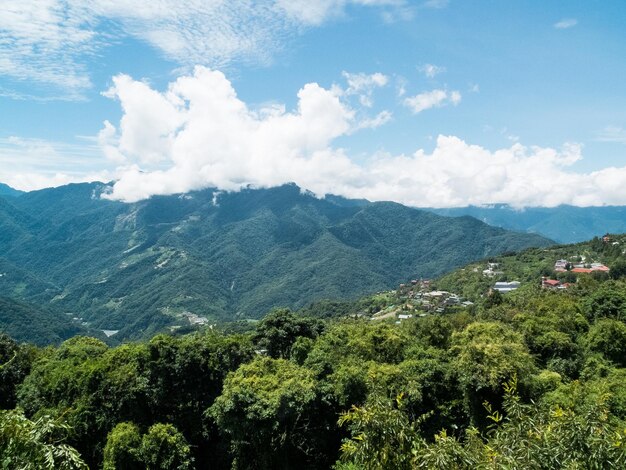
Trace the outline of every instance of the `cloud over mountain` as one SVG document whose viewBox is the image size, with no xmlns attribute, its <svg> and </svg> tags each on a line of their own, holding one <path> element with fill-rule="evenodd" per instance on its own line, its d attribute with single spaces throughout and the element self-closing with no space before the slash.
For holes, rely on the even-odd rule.
<svg viewBox="0 0 626 470">
<path fill-rule="evenodd" d="M 113 86 L 105 95 L 120 100 L 124 115 L 118 124 L 106 123 L 100 134 L 100 141 L 106 154 L 122 164 L 118 181 L 109 197 L 126 201 L 135 201 L 156 194 L 172 194 L 212 186 L 227 190 L 237 190 L 248 185 L 265 188 L 291 181 L 319 195 L 330 193 L 373 200 L 392 200 L 415 206 L 449 207 L 500 202 L 520 206 L 532 206 L 626 204 L 626 167 L 606 169 L 586 174 L 571 171 L 570 167 L 582 157 L 581 145 L 565 144 L 561 150 L 526 146 L 516 143 L 509 148 L 491 151 L 453 136 L 439 136 L 432 153 L 419 150 L 410 155 L 374 155 L 363 164 L 350 159 L 347 150 L 336 145 L 336 139 L 366 127 L 346 99 L 346 92 L 337 86 L 326 89 L 314 83 L 307 84 L 299 91 L 297 108 L 288 112 L 282 105 L 253 110 L 238 98 L 232 85 L 223 73 L 197 66 L 193 75 L 180 77 L 161 92 L 124 74 L 115 77 Z"/>
</svg>

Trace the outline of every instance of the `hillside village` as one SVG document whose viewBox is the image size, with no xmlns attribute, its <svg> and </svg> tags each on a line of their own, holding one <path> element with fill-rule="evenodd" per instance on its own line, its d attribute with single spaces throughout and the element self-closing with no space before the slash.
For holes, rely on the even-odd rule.
<svg viewBox="0 0 626 470">
<path fill-rule="evenodd" d="M 544 249 L 533 249 L 520 253 L 491 259 L 465 267 L 437 280 L 416 279 L 400 284 L 395 290 L 377 294 L 379 299 L 386 298 L 388 304 L 371 316 L 372 320 L 395 320 L 397 324 L 409 318 L 448 313 L 472 307 L 475 303 L 496 293 L 503 295 L 521 288 L 538 288 L 559 291 L 564 291 L 575 286 L 581 276 L 590 276 L 596 279 L 608 279 L 612 273 L 610 265 L 614 264 L 618 269 L 626 271 L 626 251 L 621 247 L 626 245 L 626 235 L 606 235 L 585 243 Z"/>
</svg>

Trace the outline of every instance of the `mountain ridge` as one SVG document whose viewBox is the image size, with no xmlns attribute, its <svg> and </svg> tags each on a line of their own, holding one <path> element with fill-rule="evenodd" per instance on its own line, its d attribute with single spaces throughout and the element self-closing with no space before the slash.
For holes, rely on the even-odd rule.
<svg viewBox="0 0 626 470">
<path fill-rule="evenodd" d="M 24 192 L 13 188 L 6 184 L 0 182 L 0 196 L 11 197 L 17 197 L 23 194 L 24 194 Z"/>
<path fill-rule="evenodd" d="M 51 286 L 36 300 L 55 310 L 84 318 L 91 328 L 120 330 L 119 338 L 144 337 L 168 326 L 188 326 L 195 314 L 210 323 L 243 318 L 259 318 L 275 306 L 298 308 L 322 298 L 352 299 L 393 285 L 407 277 L 433 277 L 478 258 L 533 246 L 547 246 L 553 242 L 543 237 L 493 228 L 469 216 L 453 219 L 390 202 L 367 202 L 333 198 L 319 199 L 292 184 L 266 189 L 247 189 L 231 193 L 208 189 L 182 195 L 160 196 L 129 204 L 99 198 L 107 186 L 101 183 L 85 183 L 27 193 L 8 202 L 3 224 L 9 226 L 19 219 L 21 232 L 0 243 L 2 258 Z M 26 301 L 33 299 L 26 286 L 20 299 Z"/>
<path fill-rule="evenodd" d="M 515 208 L 506 204 L 496 204 L 485 206 L 470 206 L 459 208 L 424 208 L 439 215 L 456 217 L 464 215 L 469 215 L 491 225 L 529 233 L 538 233 L 560 243 L 576 243 L 584 241 L 605 233 L 626 233 L 626 206 L 602 206 L 582 207 L 567 205 L 562 205 L 551 208 L 539 207 L 531 207 L 520 209 Z"/>
</svg>

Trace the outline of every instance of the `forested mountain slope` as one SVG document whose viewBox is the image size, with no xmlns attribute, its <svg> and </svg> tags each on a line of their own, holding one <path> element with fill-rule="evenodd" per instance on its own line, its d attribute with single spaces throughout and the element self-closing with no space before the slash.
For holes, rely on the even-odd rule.
<svg viewBox="0 0 626 470">
<path fill-rule="evenodd" d="M 532 246 L 546 246 L 552 242 L 542 237 L 494 228 L 470 217 L 448 218 L 393 203 L 371 203 L 334 197 L 319 199 L 293 185 L 228 193 L 208 189 L 183 195 L 153 198 L 130 205 L 101 198 L 107 186 L 99 183 L 72 185 L 27 193 L 15 198 L 0 200 L 0 228 L 6 235 L 0 238 L 0 257 L 20 270 L 6 272 L 9 279 L 29 273 L 31 278 L 47 284 L 47 306 L 85 319 L 94 328 L 120 331 L 118 338 L 146 335 L 172 324 L 188 325 L 194 314 L 211 322 L 241 318 L 259 318 L 275 305 L 297 308 L 322 298 L 348 299 L 389 287 L 408 277 L 433 277 L 475 259 Z M 28 300 L 42 289 L 24 281 L 19 289 L 0 293 Z"/>
<path fill-rule="evenodd" d="M 0 184 L 0 196 L 4 196 L 15 197 L 20 195 L 24 193 L 23 192 L 15 189 L 5 184 L 1 183 Z"/>
<path fill-rule="evenodd" d="M 85 334 L 95 334 L 82 326 L 79 321 L 74 321 L 70 317 L 49 309 L 45 309 L 35 305 L 0 296 L 0 332 L 5 333 L 20 342 L 25 341 L 37 344 L 42 346 L 59 343 L 76 335 Z M 104 337 L 101 333 L 99 336 Z"/>
<path fill-rule="evenodd" d="M 148 340 L 111 347 L 96 339 L 76 336 L 57 347 L 35 348 L 0 334 L 0 458 L 8 468 L 38 467 L 37 462 L 55 460 L 48 468 L 128 468 L 229 469 L 248 470 L 300 468 L 305 469 L 500 469 L 624 468 L 626 464 L 626 253 L 626 234 L 584 243 L 523 251 L 469 264 L 427 285 L 420 281 L 353 303 L 358 310 L 385 298 L 406 308 L 421 297 L 405 295 L 407 287 L 462 289 L 469 283 L 474 304 L 400 318 L 363 314 L 323 302 L 301 314 L 278 308 L 242 333 L 228 333 L 221 328 L 207 328 L 189 335 L 158 335 Z M 500 295 L 491 288 L 499 277 L 514 276 L 523 283 L 517 290 Z M 563 289 L 541 286 L 541 277 L 561 277 L 569 286 Z M 578 263 L 610 266 L 610 271 L 575 271 Z M 496 276 L 479 270 L 488 262 L 504 272 Z M 554 259 L 568 261 L 565 271 L 554 271 Z"/>
</svg>

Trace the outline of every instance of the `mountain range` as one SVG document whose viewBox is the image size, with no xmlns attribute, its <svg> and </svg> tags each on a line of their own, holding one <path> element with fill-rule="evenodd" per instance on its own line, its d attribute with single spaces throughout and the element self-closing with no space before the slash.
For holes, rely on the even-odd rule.
<svg viewBox="0 0 626 470">
<path fill-rule="evenodd" d="M 580 207 L 563 205 L 551 208 L 539 207 L 519 209 L 503 204 L 486 206 L 471 206 L 459 208 L 437 209 L 427 209 L 440 215 L 456 217 L 463 216 L 472 216 L 490 225 L 506 228 L 506 229 L 540 234 L 560 243 L 574 243 L 581 242 L 606 233 L 626 233 L 626 207 L 620 206 Z"/>
<path fill-rule="evenodd" d="M 64 318 L 85 328 L 104 330 L 118 339 L 143 337 L 167 327 L 182 327 L 197 323 L 259 318 L 275 306 L 298 308 L 323 298 L 350 299 L 393 286 L 407 278 L 434 277 L 479 258 L 533 246 L 546 246 L 553 243 L 545 237 L 492 227 L 471 217 L 450 218 L 388 202 L 370 202 L 331 196 L 320 199 L 294 185 L 226 193 L 211 189 L 173 196 L 158 196 L 131 205 L 102 198 L 108 189 L 105 183 L 76 184 L 0 198 L 0 295 L 62 314 Z"/>
</svg>

